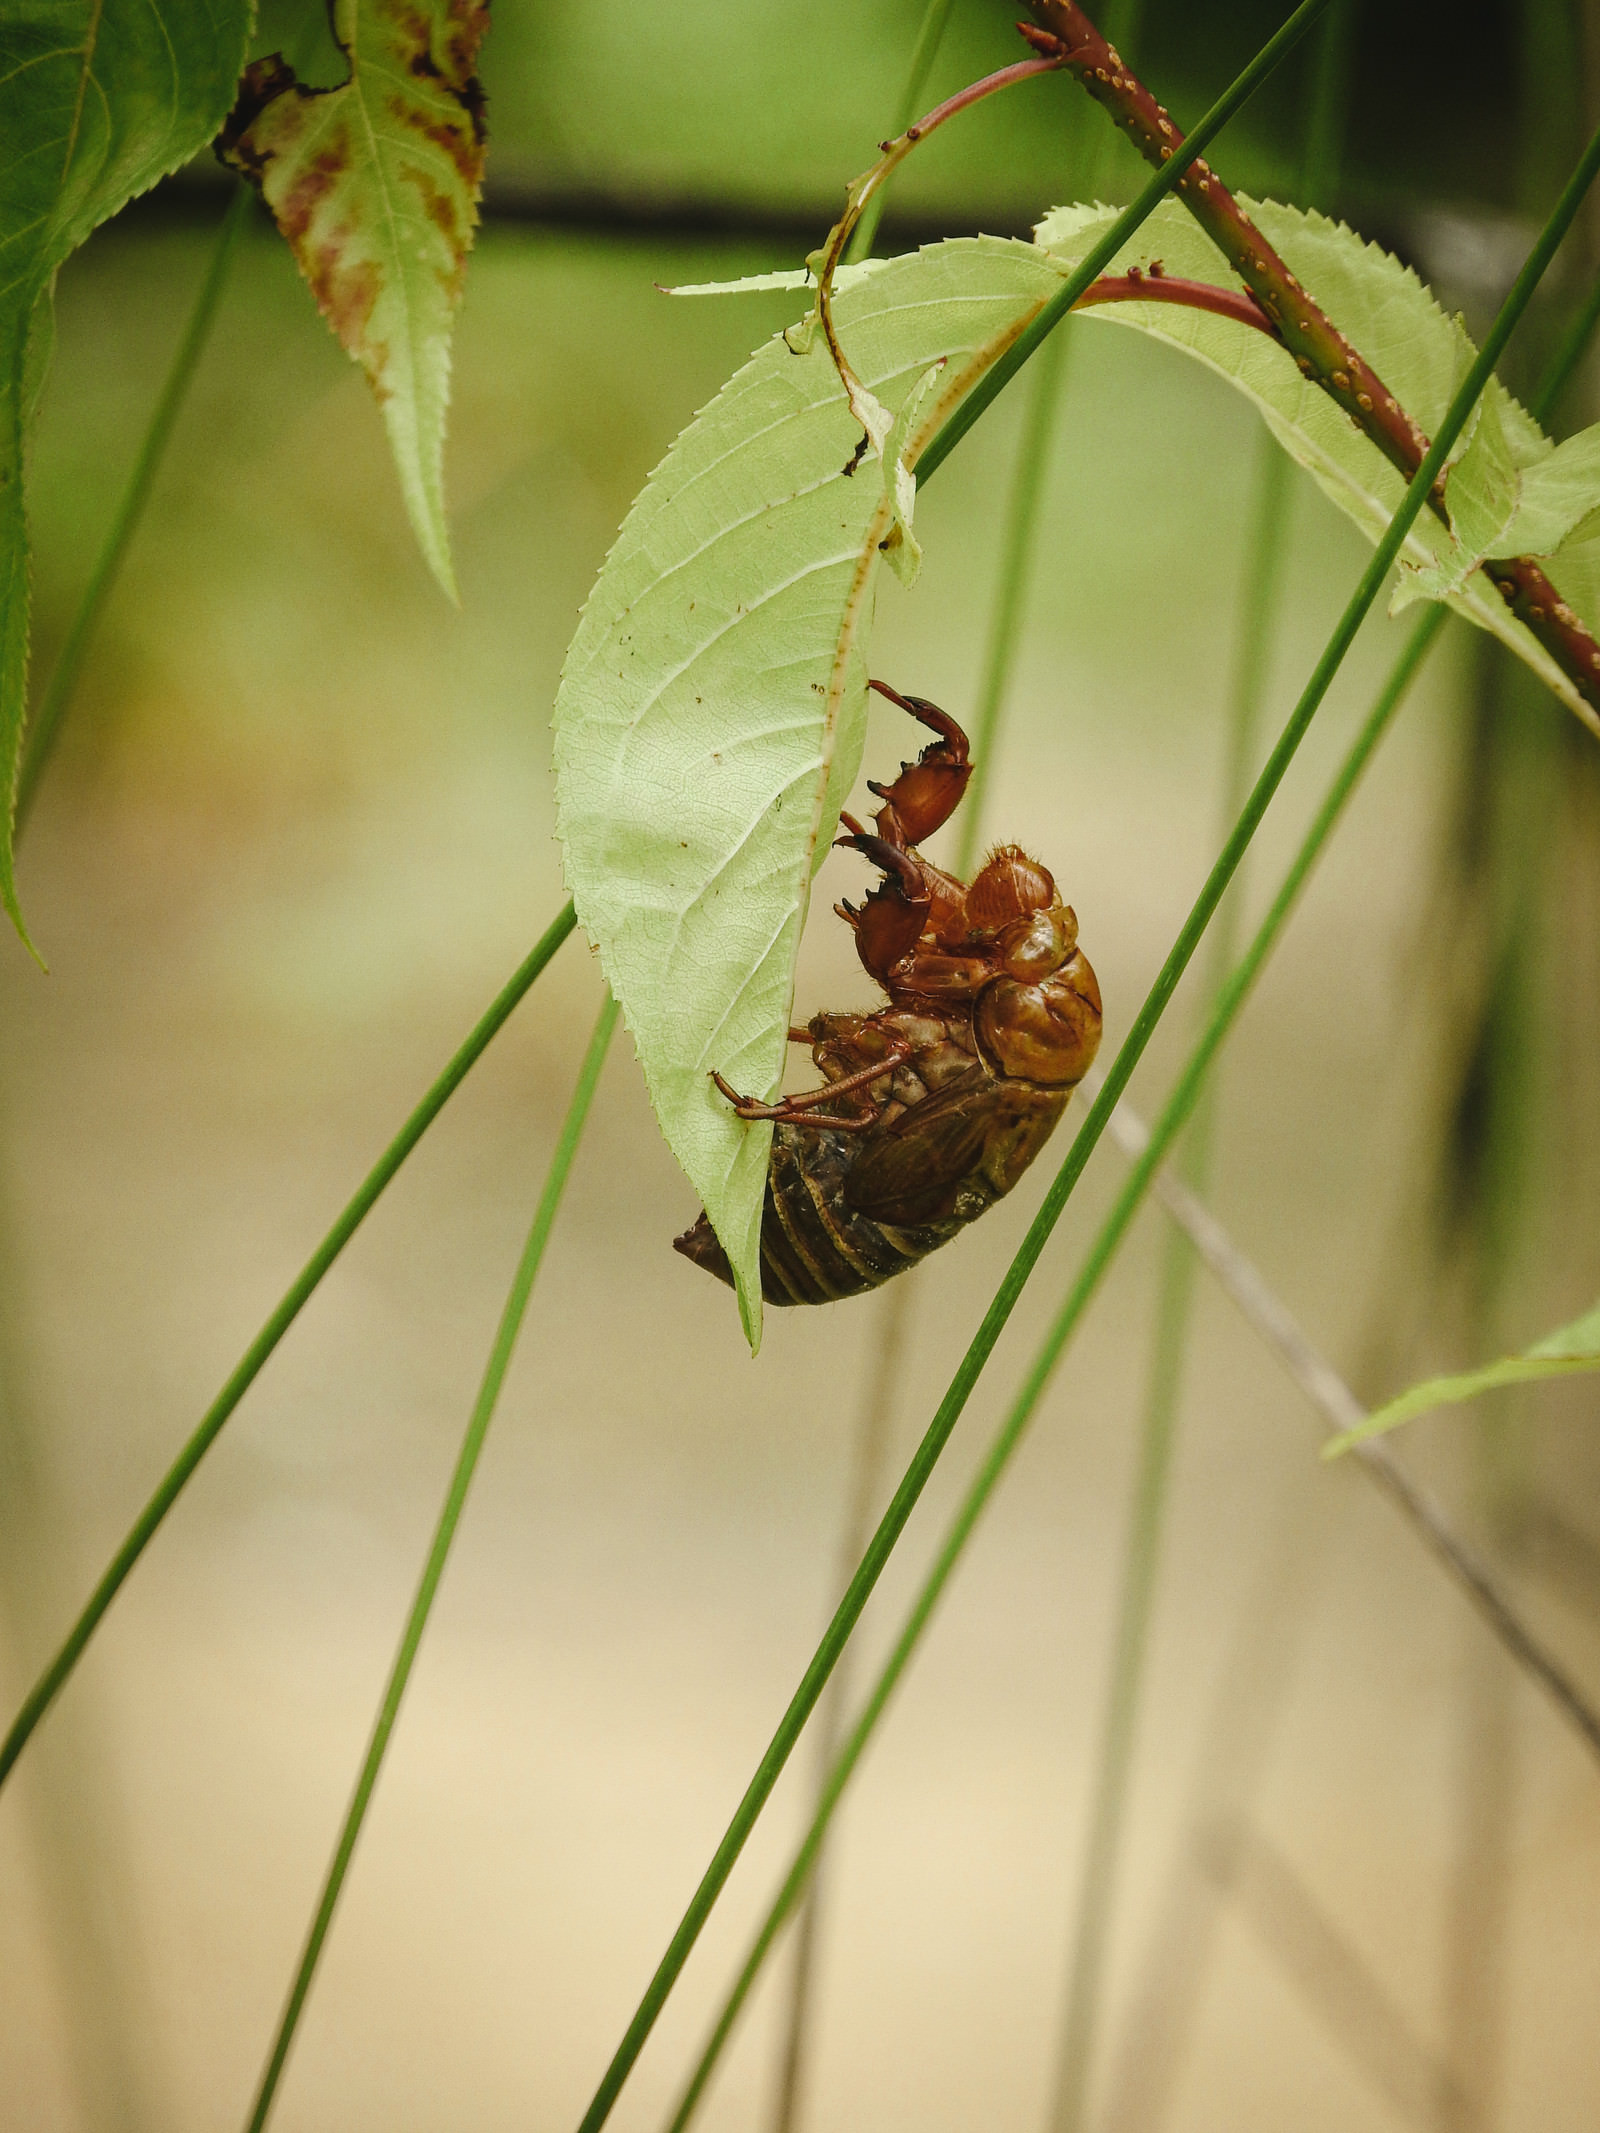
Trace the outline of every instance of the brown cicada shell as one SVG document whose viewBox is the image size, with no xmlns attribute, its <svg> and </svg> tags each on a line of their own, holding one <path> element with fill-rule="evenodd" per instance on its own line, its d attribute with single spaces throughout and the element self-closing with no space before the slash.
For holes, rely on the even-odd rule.
<svg viewBox="0 0 1600 2133">
<path fill-rule="evenodd" d="M 883 801 L 873 835 L 848 815 L 841 844 L 863 853 L 884 875 L 860 907 L 835 907 L 854 930 L 862 965 L 887 994 L 890 1005 L 870 1014 L 820 1012 L 790 1040 L 809 1044 L 825 1085 L 770 1105 L 737 1095 L 718 1074 L 716 1084 L 743 1119 L 775 1121 L 762 1231 L 762 1295 L 773 1304 L 824 1303 L 876 1287 L 943 1244 L 1011 1189 L 1048 1138 L 1099 1048 L 1102 1003 L 1093 970 L 1077 946 L 1077 923 L 1045 868 L 1013 845 L 996 849 L 969 885 L 931 865 L 916 848 L 956 811 L 971 773 L 967 736 L 937 705 L 871 683 L 938 736 L 891 785 L 870 787 Z M 733 1277 L 705 1213 L 674 1247 L 727 1283 Z"/>
</svg>

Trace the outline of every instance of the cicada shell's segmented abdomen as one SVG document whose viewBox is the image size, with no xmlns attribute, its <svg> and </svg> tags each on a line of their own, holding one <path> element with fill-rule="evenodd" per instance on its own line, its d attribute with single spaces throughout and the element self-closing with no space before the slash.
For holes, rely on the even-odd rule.
<svg viewBox="0 0 1600 2133">
<path fill-rule="evenodd" d="M 882 799 L 874 831 L 845 815 L 843 844 L 863 854 L 883 877 L 862 904 L 836 907 L 853 929 L 862 966 L 888 995 L 888 1006 L 870 1014 L 822 1013 L 790 1039 L 810 1043 L 822 1086 L 769 1104 L 741 1096 L 716 1074 L 716 1086 L 744 1120 L 774 1124 L 761 1237 L 761 1280 L 764 1299 L 777 1305 L 826 1303 L 876 1288 L 949 1240 L 1012 1188 L 1051 1133 L 1100 1043 L 1101 1001 L 1093 970 L 1077 945 L 1077 921 L 1045 867 L 1015 846 L 997 847 L 969 885 L 931 865 L 916 848 L 955 811 L 970 776 L 966 736 L 936 705 L 873 684 L 938 736 L 892 785 L 869 788 Z M 733 1276 L 704 1213 L 676 1248 L 726 1282 Z"/>
<path fill-rule="evenodd" d="M 764 1300 L 778 1306 L 832 1302 L 876 1288 L 951 1239 L 965 1225 L 962 1217 L 905 1226 L 883 1224 L 849 1207 L 845 1186 L 855 1155 L 854 1136 L 828 1128 L 809 1132 L 782 1123 L 775 1126 L 762 1223 L 761 1276 Z M 675 1241 L 678 1249 L 731 1285 L 731 1270 L 703 1212 L 692 1229 Z"/>
</svg>

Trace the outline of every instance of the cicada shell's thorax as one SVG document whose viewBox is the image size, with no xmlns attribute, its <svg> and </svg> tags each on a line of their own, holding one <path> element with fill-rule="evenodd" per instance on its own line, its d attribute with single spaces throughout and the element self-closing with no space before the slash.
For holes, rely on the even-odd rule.
<svg viewBox="0 0 1600 2133">
<path fill-rule="evenodd" d="M 944 1243 L 1010 1191 L 1051 1133 L 1099 1046 L 1102 1004 L 1093 970 L 1077 945 L 1077 922 L 1044 866 L 1015 847 L 1000 847 L 968 885 L 932 866 L 915 847 L 955 810 L 970 774 L 965 735 L 946 713 L 873 683 L 941 736 L 891 787 L 872 787 L 884 800 L 873 834 L 847 816 L 844 843 L 873 860 L 884 877 L 860 907 L 837 907 L 855 932 L 862 964 L 888 995 L 889 1005 L 871 1014 L 821 1013 L 801 1033 L 823 1078 L 820 1088 L 770 1105 L 739 1096 L 715 1078 L 742 1118 L 774 1122 L 761 1238 L 762 1295 L 772 1304 L 827 1303 L 878 1286 Z M 733 1279 L 722 1249 L 704 1213 L 676 1248 L 725 1281 Z"/>
</svg>

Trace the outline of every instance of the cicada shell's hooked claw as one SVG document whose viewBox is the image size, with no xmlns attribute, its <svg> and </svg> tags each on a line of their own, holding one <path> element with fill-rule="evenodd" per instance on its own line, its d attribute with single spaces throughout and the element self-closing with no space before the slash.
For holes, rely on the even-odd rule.
<svg viewBox="0 0 1600 2133">
<path fill-rule="evenodd" d="M 837 841 L 838 848 L 855 849 L 881 869 L 887 879 L 873 895 L 894 889 L 908 900 L 926 906 L 929 901 L 920 867 L 908 852 L 878 835 L 857 830 L 852 834 Z"/>
<path fill-rule="evenodd" d="M 857 850 L 883 871 L 885 879 L 869 893 L 862 907 L 840 906 L 840 913 L 855 930 L 859 955 L 867 971 L 882 984 L 901 961 L 915 949 L 931 916 L 932 900 L 920 862 L 888 839 L 866 831 L 854 818 L 843 814 L 840 819 L 851 834 L 836 841 L 839 847 Z"/>
</svg>

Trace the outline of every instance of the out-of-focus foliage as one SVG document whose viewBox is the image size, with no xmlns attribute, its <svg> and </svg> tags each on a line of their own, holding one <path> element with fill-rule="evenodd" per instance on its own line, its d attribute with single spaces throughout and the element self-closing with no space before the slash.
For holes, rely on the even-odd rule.
<svg viewBox="0 0 1600 2133">
<path fill-rule="evenodd" d="M 775 0 L 753 16 L 735 0 L 694 0 L 645 16 L 596 9 L 577 0 L 549 0 L 537 7 L 501 9 L 486 66 L 499 169 L 538 182 L 572 182 L 624 196 L 644 192 L 772 205 L 833 198 L 895 111 L 923 0 L 886 0 L 867 8 L 845 0 Z M 1572 63 L 1570 10 L 1501 0 L 1424 0 L 1402 9 L 1362 0 L 1353 39 L 1349 102 L 1355 132 L 1346 162 L 1363 198 L 1399 204 L 1399 192 L 1507 207 L 1522 205 L 1515 118 L 1534 19 L 1554 49 L 1537 82 L 1549 155 L 1563 159 L 1582 77 Z M 1064 82 L 1044 82 L 968 118 L 909 166 L 896 188 L 896 206 L 973 222 L 1026 224 L 1044 200 L 1077 197 L 1081 96 Z M 1196 116 L 1278 26 L 1287 10 L 1269 0 L 1197 8 L 1185 0 L 1143 0 L 1137 42 L 1140 74 L 1181 121 Z M 1224 167 L 1230 182 L 1264 193 L 1292 191 L 1303 148 L 1301 122 L 1314 40 L 1230 128 Z M 1016 8 L 1002 0 L 962 0 L 943 39 L 926 102 L 1017 57 Z M 1113 191 L 1137 165 L 1118 136 Z"/>
<path fill-rule="evenodd" d="M 97 226 L 193 154 L 214 134 L 230 106 L 251 20 L 246 0 L 15 0 L 0 16 L 0 900 L 21 930 L 13 870 L 12 824 L 25 714 L 30 569 L 23 478 L 27 427 L 42 368 L 55 270 Z"/>
</svg>

